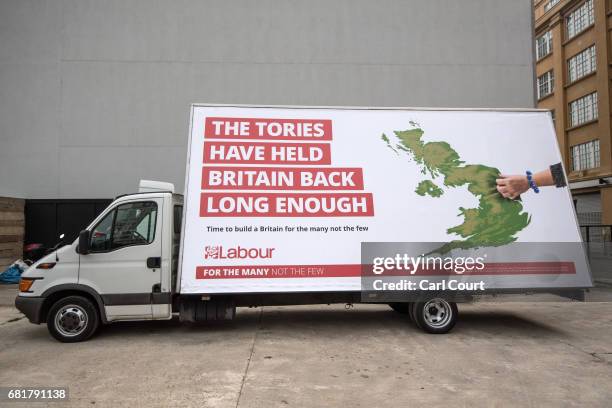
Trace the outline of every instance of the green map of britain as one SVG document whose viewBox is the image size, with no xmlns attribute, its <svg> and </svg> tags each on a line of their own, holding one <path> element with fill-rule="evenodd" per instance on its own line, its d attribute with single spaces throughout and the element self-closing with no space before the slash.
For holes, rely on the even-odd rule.
<svg viewBox="0 0 612 408">
<path fill-rule="evenodd" d="M 478 198 L 478 208 L 466 208 L 460 207 L 458 216 L 463 217 L 463 223 L 446 229 L 448 234 L 454 234 L 462 237 L 445 244 L 435 252 L 445 253 L 454 249 L 464 249 L 505 245 L 515 241 L 517 233 L 529 225 L 531 219 L 528 213 L 524 212 L 522 202 L 503 198 L 496 189 L 496 180 L 501 172 L 496 168 L 478 164 L 464 164 L 457 152 L 445 141 L 425 142 L 422 139 L 424 132 L 417 123 L 411 121 L 412 130 L 393 131 L 397 139 L 394 143 L 383 133 L 382 140 L 394 151 L 399 154 L 407 154 L 420 166 L 422 175 L 431 177 L 421 181 L 415 191 L 419 195 L 440 198 L 445 191 L 431 179 L 440 180 L 444 187 L 451 188 L 466 186 L 468 191 Z"/>
</svg>

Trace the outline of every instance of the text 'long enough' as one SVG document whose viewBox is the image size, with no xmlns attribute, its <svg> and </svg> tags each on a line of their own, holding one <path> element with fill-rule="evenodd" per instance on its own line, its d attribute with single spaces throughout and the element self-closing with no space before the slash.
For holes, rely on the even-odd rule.
<svg viewBox="0 0 612 408">
<path fill-rule="evenodd" d="M 200 217 L 290 217 L 294 216 L 301 217 L 361 216 L 373 216 L 373 201 L 371 193 L 346 193 L 328 194 L 324 193 L 310 194 L 288 193 L 271 194 L 248 193 L 202 193 L 200 211 Z"/>
</svg>

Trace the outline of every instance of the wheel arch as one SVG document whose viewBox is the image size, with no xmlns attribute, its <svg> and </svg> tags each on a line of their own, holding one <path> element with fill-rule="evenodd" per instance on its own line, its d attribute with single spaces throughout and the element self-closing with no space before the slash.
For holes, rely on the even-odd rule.
<svg viewBox="0 0 612 408">
<path fill-rule="evenodd" d="M 86 298 L 93 302 L 97 309 L 102 323 L 107 324 L 107 320 L 103 302 L 101 297 L 95 290 L 88 286 L 79 284 L 63 284 L 47 289 L 41 296 L 45 298 L 40 315 L 40 319 L 42 322 L 46 321 L 48 312 L 53 304 L 59 300 L 68 296 L 81 296 Z"/>
</svg>

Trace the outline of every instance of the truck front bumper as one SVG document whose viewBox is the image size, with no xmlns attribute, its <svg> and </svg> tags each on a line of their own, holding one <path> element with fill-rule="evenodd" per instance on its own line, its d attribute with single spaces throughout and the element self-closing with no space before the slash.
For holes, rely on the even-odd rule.
<svg viewBox="0 0 612 408">
<path fill-rule="evenodd" d="M 41 314 L 45 298 L 41 297 L 29 297 L 17 296 L 15 300 L 15 305 L 18 310 L 26 316 L 31 323 L 40 324 L 41 322 Z"/>
</svg>

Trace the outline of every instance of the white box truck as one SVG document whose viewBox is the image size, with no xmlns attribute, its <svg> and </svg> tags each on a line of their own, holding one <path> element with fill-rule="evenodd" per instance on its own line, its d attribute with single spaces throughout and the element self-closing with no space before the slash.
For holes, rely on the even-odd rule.
<svg viewBox="0 0 612 408">
<path fill-rule="evenodd" d="M 100 325 L 123 320 L 171 319 L 177 313 L 182 322 L 233 319 L 236 307 L 308 304 L 386 302 L 431 334 L 450 331 L 457 318 L 456 302 L 486 293 L 552 292 L 575 296 L 593 285 L 569 190 L 565 185 L 562 161 L 549 112 L 534 110 L 480 110 L 192 105 L 184 199 L 170 183 L 142 181 L 139 192 L 118 197 L 73 242 L 60 247 L 24 271 L 15 305 L 34 323 L 46 323 L 51 334 L 62 342 L 87 340 Z M 554 177 L 556 186 L 545 186 L 541 176 Z"/>
</svg>

